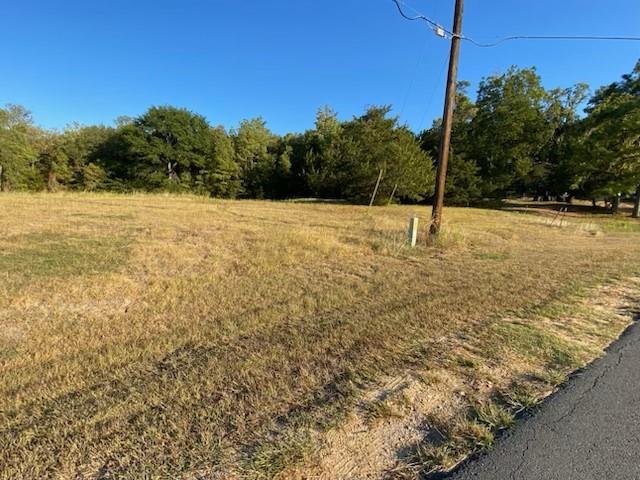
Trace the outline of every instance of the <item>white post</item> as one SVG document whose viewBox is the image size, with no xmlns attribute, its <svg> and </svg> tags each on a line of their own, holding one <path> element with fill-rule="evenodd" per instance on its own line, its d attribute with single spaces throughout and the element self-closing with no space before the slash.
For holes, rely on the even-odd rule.
<svg viewBox="0 0 640 480">
<path fill-rule="evenodd" d="M 408 239 L 409 246 L 412 248 L 416 246 L 417 241 L 418 229 L 418 217 L 412 217 L 409 222 Z"/>
</svg>

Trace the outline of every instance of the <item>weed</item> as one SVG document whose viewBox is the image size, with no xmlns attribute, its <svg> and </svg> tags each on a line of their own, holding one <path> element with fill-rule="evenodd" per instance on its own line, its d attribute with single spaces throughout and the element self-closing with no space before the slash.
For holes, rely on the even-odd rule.
<svg viewBox="0 0 640 480">
<path fill-rule="evenodd" d="M 557 386 L 565 382 L 568 376 L 564 372 L 552 369 L 548 369 L 539 374 L 539 378 L 544 382 L 553 387 Z"/>
<path fill-rule="evenodd" d="M 288 434 L 282 438 L 275 440 L 269 440 L 262 443 L 256 448 L 249 460 L 244 470 L 246 478 L 256 480 L 270 480 L 275 478 L 289 468 L 302 464 L 311 454 L 313 446 L 313 440 L 310 431 L 296 431 L 298 432 Z"/>
<path fill-rule="evenodd" d="M 416 450 L 415 459 L 415 464 L 420 466 L 422 474 L 429 474 L 440 471 L 445 471 L 451 469 L 461 460 L 462 456 L 458 446 L 449 441 L 440 445 L 422 445 Z"/>
<path fill-rule="evenodd" d="M 539 403 L 539 398 L 531 388 L 526 385 L 516 385 L 501 394 L 506 404 L 511 408 L 518 413 L 532 408 Z"/>
<path fill-rule="evenodd" d="M 373 423 L 394 418 L 398 418 L 402 416 L 402 414 L 399 408 L 391 398 L 389 398 L 382 400 L 375 400 L 366 404 L 364 407 L 365 415 L 366 420 L 370 423 Z"/>
<path fill-rule="evenodd" d="M 472 369 L 476 369 L 480 367 L 481 363 L 481 362 L 476 359 L 471 358 L 469 357 L 460 356 L 456 357 L 456 363 L 462 367 Z"/>
<path fill-rule="evenodd" d="M 473 408 L 472 413 L 472 417 L 479 423 L 486 426 L 493 431 L 510 428 L 514 423 L 514 417 L 511 412 L 494 402 L 484 402 Z"/>
<path fill-rule="evenodd" d="M 449 226 L 444 226 L 436 238 L 431 240 L 431 246 L 432 246 L 438 249 L 447 249 L 463 247 L 466 243 L 466 238 L 462 232 Z"/>
<path fill-rule="evenodd" d="M 489 426 L 474 420 L 464 420 L 457 423 L 452 430 L 451 435 L 451 440 L 457 444 L 462 445 L 462 447 L 458 447 L 459 450 L 465 449 L 471 452 L 490 448 L 494 442 L 494 435 Z"/>
</svg>

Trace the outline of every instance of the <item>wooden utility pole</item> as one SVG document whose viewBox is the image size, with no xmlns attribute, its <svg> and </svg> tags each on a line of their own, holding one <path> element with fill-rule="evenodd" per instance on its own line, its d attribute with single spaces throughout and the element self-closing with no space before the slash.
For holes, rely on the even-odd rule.
<svg viewBox="0 0 640 480">
<path fill-rule="evenodd" d="M 444 200 L 445 185 L 450 149 L 452 125 L 456 98 L 457 73 L 462 30 L 463 8 L 464 0 L 456 0 L 453 27 L 453 35 L 451 41 L 451 47 L 443 117 L 441 138 L 438 159 L 434 201 L 432 215 L 432 221 L 429 232 L 430 237 L 434 237 L 438 235 L 440 230 Z"/>
</svg>

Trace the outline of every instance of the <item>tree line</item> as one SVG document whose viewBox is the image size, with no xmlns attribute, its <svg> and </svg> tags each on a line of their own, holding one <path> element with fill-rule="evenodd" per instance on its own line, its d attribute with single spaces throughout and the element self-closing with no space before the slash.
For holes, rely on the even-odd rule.
<svg viewBox="0 0 640 480">
<path fill-rule="evenodd" d="M 417 134 L 398 122 L 388 106 L 372 106 L 359 116 L 342 122 L 330 107 L 318 111 L 314 127 L 303 133 L 273 134 L 262 118 L 241 121 L 238 127 L 229 131 L 222 127 L 210 125 L 204 117 L 188 110 L 169 106 L 153 107 L 137 118 L 119 118 L 114 127 L 73 125 L 60 132 L 37 128 L 25 107 L 9 105 L 0 110 L 0 190 L 85 190 L 192 192 L 227 198 L 270 198 L 315 197 L 367 202 L 380 175 L 378 201 L 428 202 L 434 190 L 434 162 L 439 152 L 440 120 L 435 121 L 431 128 Z M 614 211 L 622 198 L 640 194 L 640 60 L 632 71 L 615 83 L 598 88 L 590 98 L 587 85 L 580 84 L 567 88 L 545 89 L 535 68 L 512 68 L 502 74 L 489 76 L 480 82 L 475 101 L 468 95 L 468 83 L 460 81 L 454 117 L 452 149 L 446 193 L 448 203 L 468 205 L 485 200 L 521 194 L 543 199 L 576 197 L 608 201 Z M 586 104 L 583 115 L 578 112 Z"/>
</svg>

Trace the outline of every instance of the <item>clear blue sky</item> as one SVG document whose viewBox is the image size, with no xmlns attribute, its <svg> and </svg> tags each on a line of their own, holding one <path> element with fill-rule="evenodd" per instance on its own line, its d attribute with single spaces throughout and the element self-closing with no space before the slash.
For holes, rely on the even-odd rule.
<svg viewBox="0 0 640 480">
<path fill-rule="evenodd" d="M 205 115 L 211 123 L 232 127 L 241 119 L 262 115 L 275 132 L 302 131 L 312 126 L 317 107 L 328 104 L 347 119 L 372 104 L 393 104 L 403 120 L 416 131 L 440 116 L 448 42 L 438 39 L 420 23 L 404 21 L 397 13 L 391 0 L 127 0 L 93 1 L 68 0 L 46 1 L 4 1 L 0 19 L 0 103 L 19 103 L 32 110 L 36 122 L 48 128 L 61 128 L 70 122 L 110 124 L 119 115 L 140 115 L 148 106 L 169 104 L 184 107 Z M 466 0 L 465 33 L 482 41 L 509 34 L 640 34 L 640 0 Z M 617 79 L 630 70 L 640 55 L 640 42 L 520 42 L 484 50 L 465 43 L 462 48 L 460 78 L 472 81 L 474 90 L 481 77 L 503 71 L 511 65 L 536 66 L 547 87 L 566 86 L 583 81 L 594 87 Z M 408 4 L 450 28 L 454 0 L 404 0 Z"/>
</svg>

